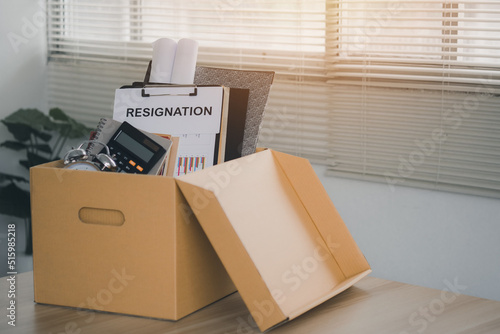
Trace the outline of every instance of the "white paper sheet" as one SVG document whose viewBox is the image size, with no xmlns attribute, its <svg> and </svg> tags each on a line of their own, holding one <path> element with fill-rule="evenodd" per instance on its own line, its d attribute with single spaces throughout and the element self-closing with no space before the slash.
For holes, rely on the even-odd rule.
<svg viewBox="0 0 500 334">
<path fill-rule="evenodd" d="M 177 42 L 171 39 L 167 38 L 161 38 L 153 43 L 153 47 L 152 64 L 150 78 L 150 82 L 157 83 L 171 83 L 171 79 L 172 73 L 176 52 L 177 46 Z"/>
<path fill-rule="evenodd" d="M 176 84 L 193 84 L 195 75 L 197 58 L 198 50 L 198 42 L 194 40 L 185 38 L 178 41 L 177 46 L 175 58 L 172 71 L 171 79 L 171 83 Z"/>
</svg>

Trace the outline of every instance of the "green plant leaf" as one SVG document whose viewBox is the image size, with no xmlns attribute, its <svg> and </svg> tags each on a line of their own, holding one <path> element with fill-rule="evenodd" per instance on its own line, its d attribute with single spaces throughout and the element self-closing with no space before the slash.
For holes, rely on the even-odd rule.
<svg viewBox="0 0 500 334">
<path fill-rule="evenodd" d="M 26 160 L 21 160 L 18 162 L 26 168 L 29 169 L 30 167 L 49 162 L 52 160 L 37 154 L 28 151 L 27 155 L 28 159 Z"/>
<path fill-rule="evenodd" d="M 29 180 L 23 177 L 15 175 L 9 174 L 4 173 L 0 172 L 0 183 L 2 183 L 6 181 L 10 181 L 23 182 L 28 183 L 29 181 Z"/>
<path fill-rule="evenodd" d="M 28 155 L 28 160 L 32 162 L 32 166 L 45 163 L 50 162 L 49 158 L 30 152 L 28 152 L 27 157 Z"/>
<path fill-rule="evenodd" d="M 29 170 L 30 167 L 32 167 L 31 163 L 27 160 L 20 160 L 19 163 L 24 167 Z"/>
<path fill-rule="evenodd" d="M 11 183 L 4 187 L 0 187 L 0 213 L 11 216 L 22 218 L 30 218 L 30 196 L 29 191 L 24 190 L 20 188 L 14 183 Z"/>
<path fill-rule="evenodd" d="M 10 123 L 23 124 L 28 126 L 39 131 L 48 130 L 52 130 L 56 127 L 48 116 L 37 109 L 20 109 L 15 112 L 11 114 L 4 119 L 4 123 Z"/>
<path fill-rule="evenodd" d="M 71 128 L 71 132 L 69 133 L 68 138 L 76 139 L 79 138 L 88 139 L 90 135 L 90 132 L 94 130 L 94 129 L 88 127 L 83 124 L 76 121 L 72 119 L 70 119 Z"/>
<path fill-rule="evenodd" d="M 14 137 L 17 141 L 24 142 L 29 140 L 33 131 L 33 129 L 29 126 L 25 124 L 10 123 L 5 121 L 6 120 L 2 120 L 2 123 L 4 123 L 8 130 Z"/>
<path fill-rule="evenodd" d="M 70 119 L 69 118 L 60 108 L 53 108 L 49 110 L 49 116 L 53 118 L 54 120 L 66 122 Z"/>
<path fill-rule="evenodd" d="M 4 147 L 17 151 L 19 151 L 27 148 L 27 145 L 22 142 L 18 141 L 14 141 L 8 140 L 0 144 L 0 147 Z"/>
<path fill-rule="evenodd" d="M 8 130 L 14 137 L 17 140 L 21 142 L 25 142 L 29 140 L 32 134 L 33 135 L 45 141 L 49 141 L 52 137 L 51 133 L 41 131 L 37 129 L 33 128 L 29 125 L 18 123 L 8 122 L 2 119 L 2 123 L 4 123 Z"/>
<path fill-rule="evenodd" d="M 92 129 L 77 121 L 63 112 L 60 108 L 54 108 L 50 110 L 49 115 L 59 122 L 55 122 L 58 131 L 63 137 L 67 137 L 72 139 L 83 138 L 87 139 Z"/>
<path fill-rule="evenodd" d="M 52 137 L 52 135 L 51 134 L 47 132 L 43 132 L 36 129 L 33 129 L 33 134 L 37 137 L 46 142 L 48 142 Z"/>
</svg>

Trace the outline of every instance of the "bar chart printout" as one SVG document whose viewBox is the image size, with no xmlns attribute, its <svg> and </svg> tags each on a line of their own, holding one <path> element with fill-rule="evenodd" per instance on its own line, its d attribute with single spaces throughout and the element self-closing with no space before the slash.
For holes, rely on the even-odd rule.
<svg viewBox="0 0 500 334">
<path fill-rule="evenodd" d="M 179 156 L 177 162 L 177 176 L 181 176 L 198 170 L 203 169 L 206 167 L 206 162 L 207 160 L 205 156 Z"/>
<path fill-rule="evenodd" d="M 198 170 L 213 166 L 215 153 L 216 141 L 216 134 L 184 134 L 177 136 L 180 138 L 179 147 L 175 161 L 175 168 L 174 177 L 178 177 Z"/>
</svg>

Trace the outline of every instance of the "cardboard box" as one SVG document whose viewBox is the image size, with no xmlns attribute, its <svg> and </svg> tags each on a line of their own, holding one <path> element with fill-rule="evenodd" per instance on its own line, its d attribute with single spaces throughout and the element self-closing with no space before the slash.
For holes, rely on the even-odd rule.
<svg viewBox="0 0 500 334">
<path fill-rule="evenodd" d="M 307 160 L 271 150 L 263 151 L 178 178 L 63 170 L 55 162 L 31 168 L 31 185 L 33 225 L 35 302 L 69 306 L 166 319 L 178 319 L 234 291 L 233 281 L 257 325 L 264 331 L 291 320 L 348 288 L 370 273 L 371 269 Z"/>
<path fill-rule="evenodd" d="M 232 279 L 260 330 L 264 331 L 294 318 L 343 291 L 371 272 L 370 267 L 339 215 L 311 166 L 307 160 L 270 150 L 266 150 L 176 179 L 181 190 Z"/>
<path fill-rule="evenodd" d="M 173 178 L 156 176 L 67 170 L 60 168 L 60 161 L 34 167 L 30 170 L 32 207 L 33 253 L 35 302 L 149 317 L 176 320 L 235 291 L 234 286 L 204 233 L 189 209 Z"/>
</svg>

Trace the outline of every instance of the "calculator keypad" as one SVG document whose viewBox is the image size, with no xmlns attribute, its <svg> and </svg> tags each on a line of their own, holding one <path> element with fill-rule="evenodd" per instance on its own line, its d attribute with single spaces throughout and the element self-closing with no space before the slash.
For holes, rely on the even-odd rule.
<svg viewBox="0 0 500 334">
<path fill-rule="evenodd" d="M 144 173 L 144 168 L 136 162 L 131 157 L 119 150 L 113 146 L 109 146 L 110 152 L 116 162 L 117 166 L 117 172 L 130 173 Z"/>
</svg>

